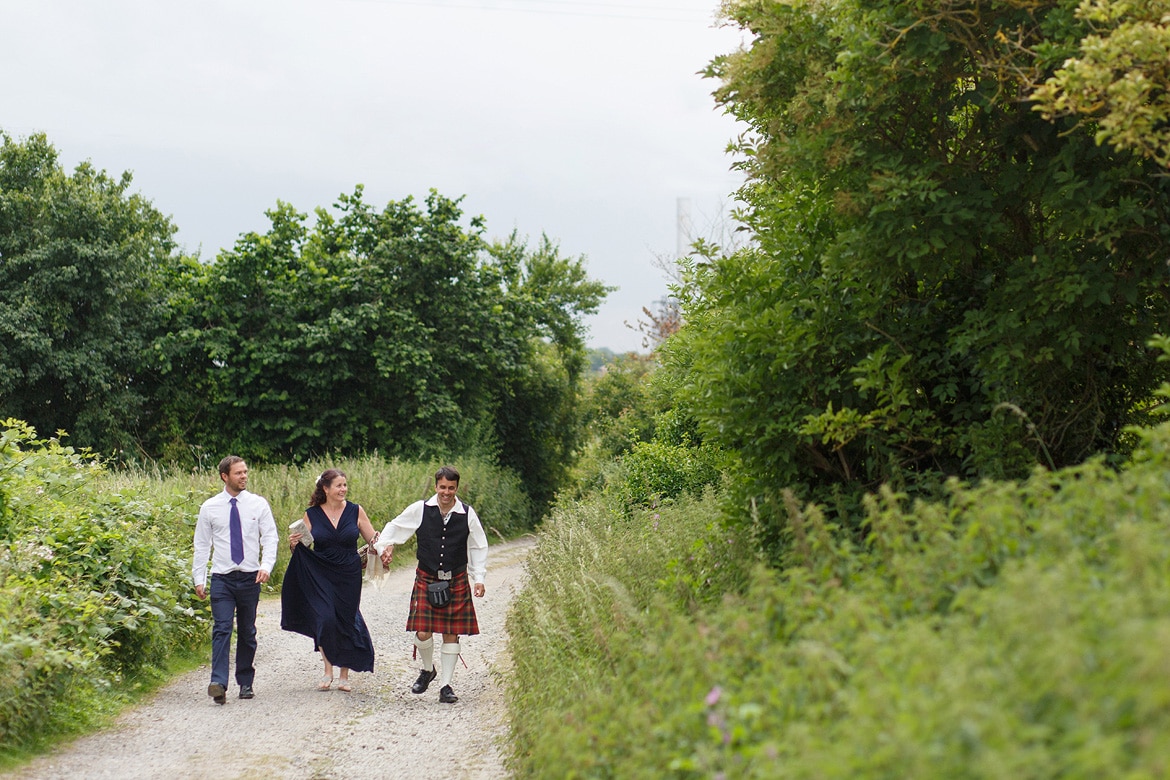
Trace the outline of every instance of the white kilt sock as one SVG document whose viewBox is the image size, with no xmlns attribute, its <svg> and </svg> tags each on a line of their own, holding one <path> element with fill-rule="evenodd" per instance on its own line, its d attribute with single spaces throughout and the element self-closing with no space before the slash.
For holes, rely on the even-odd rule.
<svg viewBox="0 0 1170 780">
<path fill-rule="evenodd" d="M 449 685 L 451 681 L 461 649 L 460 643 L 443 643 L 441 646 L 441 662 L 440 685 L 445 686 Z"/>
<path fill-rule="evenodd" d="M 418 650 L 421 663 L 421 669 L 425 671 L 431 671 L 434 666 L 433 660 L 434 638 L 433 636 L 425 640 L 421 640 L 415 635 L 414 640 L 415 646 Z"/>
</svg>

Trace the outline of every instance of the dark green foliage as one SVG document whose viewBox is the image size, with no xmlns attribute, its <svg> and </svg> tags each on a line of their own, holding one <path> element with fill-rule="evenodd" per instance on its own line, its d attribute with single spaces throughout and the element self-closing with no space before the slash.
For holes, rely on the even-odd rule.
<svg viewBox="0 0 1170 780">
<path fill-rule="evenodd" d="M 176 228 L 141 196 L 128 193 L 131 180 L 128 172 L 116 181 L 86 162 L 69 175 L 61 169 L 56 151 L 42 134 L 18 142 L 0 133 L 0 336 L 0 416 L 23 419 L 42 432 L 66 430 L 86 446 L 105 453 L 133 447 L 135 432 L 144 425 L 154 378 L 151 342 L 165 327 L 167 312 L 164 283 L 177 263 L 172 238 Z"/>
<path fill-rule="evenodd" d="M 207 267 L 186 269 L 180 313 L 183 324 L 159 344 L 168 361 L 163 435 L 151 449 L 179 458 L 191 440 L 211 452 L 236 451 L 257 461 L 300 460 L 329 453 L 381 452 L 412 457 L 491 450 L 530 485 L 539 504 L 549 499 L 574 443 L 573 412 L 584 355 L 579 318 L 595 310 L 607 288 L 586 278 L 582 260 L 564 258 L 547 238 L 533 251 L 516 238 L 489 246 L 477 217 L 465 229 L 458 203 L 432 192 L 422 209 L 409 198 L 377 212 L 361 200 L 361 188 L 340 198 L 338 216 L 319 208 L 314 228 L 305 227 L 305 217 L 284 203 L 268 213 L 273 225 L 265 234 L 249 233 Z"/>
<path fill-rule="evenodd" d="M 1170 243 L 1170 180 L 1150 162 L 1095 144 L 1092 128 L 1044 121 L 1029 105 L 1027 88 L 1085 34 L 1071 19 L 1076 2 L 995 2 L 964 8 L 885 0 L 870 2 L 732 4 L 729 13 L 753 35 L 750 47 L 713 63 L 720 102 L 754 129 L 738 146 L 749 181 L 739 195 L 756 244 L 727 258 L 698 258 L 680 291 L 687 325 L 662 350 L 664 362 L 679 378 L 678 404 L 697 419 L 707 440 L 737 453 L 742 463 L 738 504 L 755 499 L 769 546 L 776 550 L 784 519 L 781 490 L 786 487 L 856 514 L 859 495 L 884 483 L 919 496 L 933 495 L 945 476 L 1019 478 L 1037 464 L 1061 467 L 1103 452 L 1119 458 L 1129 449 L 1124 426 L 1140 421 L 1165 371 L 1145 342 L 1170 319 L 1170 281 L 1165 260 Z"/>
<path fill-rule="evenodd" d="M 547 507 L 566 480 L 580 440 L 579 401 L 587 364 L 580 316 L 594 311 L 612 288 L 588 279 L 582 260 L 561 257 L 558 247 L 544 235 L 535 249 L 530 249 L 514 234 L 505 242 L 493 243 L 489 253 L 503 267 L 522 270 L 518 277 L 513 271 L 507 279 L 507 298 L 501 306 L 516 310 L 519 320 L 515 335 L 528 334 L 516 377 L 498 387 L 494 434 L 499 447 L 499 462 L 522 476 L 538 511 Z M 484 371 L 489 374 L 495 370 L 488 365 Z"/>
<path fill-rule="evenodd" d="M 362 200 L 362 188 L 340 198 L 334 211 L 317 209 L 315 224 L 284 202 L 269 212 L 270 230 L 246 235 L 209 265 L 174 254 L 173 225 L 140 196 L 128 194 L 129 173 L 116 182 L 86 163 L 66 176 L 49 141 L 39 135 L 18 143 L 4 136 L 0 157 L 0 415 L 26 421 L 39 431 L 67 431 L 79 445 L 129 460 L 153 459 L 196 466 L 235 451 L 258 463 L 377 452 L 420 458 L 487 453 L 522 476 L 539 512 L 563 481 L 577 445 L 577 396 L 586 361 L 581 318 L 595 311 L 609 289 L 587 278 L 583 258 L 566 258 L 546 236 L 532 249 L 515 235 L 497 243 L 485 240 L 482 218 L 465 219 L 458 202 L 432 192 L 421 206 L 408 198 L 377 211 Z"/>
</svg>

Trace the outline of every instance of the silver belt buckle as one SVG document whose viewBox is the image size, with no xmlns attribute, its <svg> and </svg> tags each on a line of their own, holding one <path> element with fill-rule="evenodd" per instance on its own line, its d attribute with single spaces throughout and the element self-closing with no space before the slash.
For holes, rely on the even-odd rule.
<svg viewBox="0 0 1170 780">
<path fill-rule="evenodd" d="M 436 575 L 439 580 L 452 580 L 452 572 L 437 570 Z"/>
</svg>

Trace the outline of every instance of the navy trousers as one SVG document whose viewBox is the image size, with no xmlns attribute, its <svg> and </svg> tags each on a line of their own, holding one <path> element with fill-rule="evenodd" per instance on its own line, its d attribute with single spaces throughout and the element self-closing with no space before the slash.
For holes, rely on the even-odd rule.
<svg viewBox="0 0 1170 780">
<path fill-rule="evenodd" d="M 236 651 L 235 679 L 239 686 L 253 685 L 255 673 L 254 660 L 257 647 L 256 632 L 256 617 L 261 587 L 256 581 L 256 572 L 235 572 L 211 575 L 210 599 L 213 619 L 212 640 L 212 661 L 211 682 L 229 686 L 229 655 L 234 622 L 238 637 Z"/>
</svg>

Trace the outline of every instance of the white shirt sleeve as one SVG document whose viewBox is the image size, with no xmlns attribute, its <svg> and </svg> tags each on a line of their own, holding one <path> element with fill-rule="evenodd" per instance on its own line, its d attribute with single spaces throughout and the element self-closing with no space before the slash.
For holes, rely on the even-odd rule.
<svg viewBox="0 0 1170 780">
<path fill-rule="evenodd" d="M 378 541 L 373 548 L 380 555 L 387 546 L 401 544 L 409 540 L 421 525 L 423 517 L 423 509 L 425 502 L 420 500 L 410 505 L 397 517 L 387 523 L 381 532 Z"/>
<path fill-rule="evenodd" d="M 260 543 L 262 550 L 262 557 L 260 568 L 270 575 L 276 564 L 279 535 L 270 506 L 266 499 L 260 499 L 263 504 L 263 508 L 258 517 L 260 536 Z"/>
<path fill-rule="evenodd" d="M 200 509 L 194 535 L 194 550 L 192 564 L 192 578 L 195 586 L 206 585 L 208 563 L 210 559 L 213 535 L 212 522 L 205 502 Z"/>
<path fill-rule="evenodd" d="M 486 577 L 487 563 L 488 541 L 484 530 L 476 512 L 472 507 L 467 504 L 469 532 L 467 545 L 468 561 L 468 573 L 472 583 L 483 583 Z"/>
</svg>

